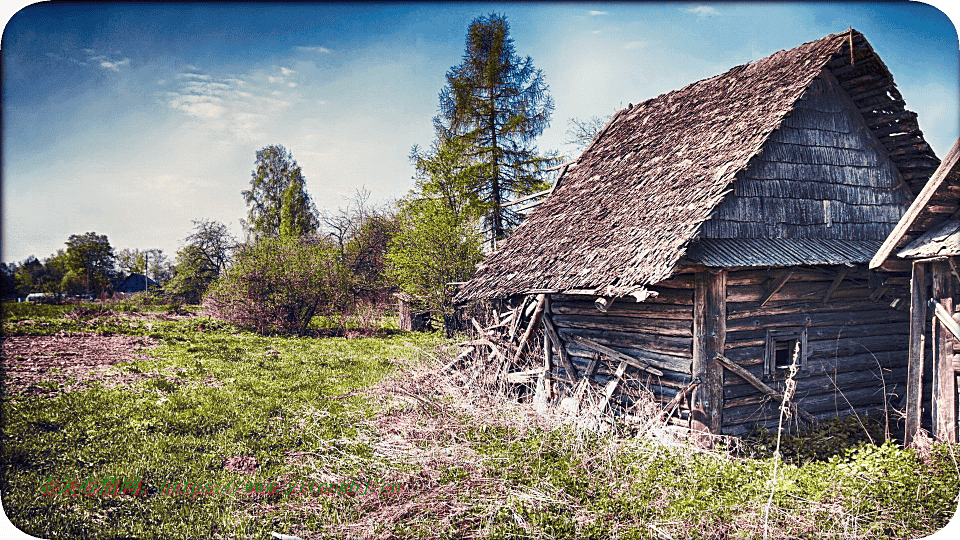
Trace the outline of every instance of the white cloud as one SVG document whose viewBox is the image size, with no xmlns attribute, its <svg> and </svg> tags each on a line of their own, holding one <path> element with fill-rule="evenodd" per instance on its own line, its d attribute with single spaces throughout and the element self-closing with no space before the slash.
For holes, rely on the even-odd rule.
<svg viewBox="0 0 960 540">
<path fill-rule="evenodd" d="M 231 135 L 233 139 L 247 141 L 256 139 L 262 135 L 262 130 L 277 114 L 293 105 L 279 90 L 270 91 L 263 83 L 284 83 L 291 88 L 296 87 L 295 83 L 286 83 L 282 77 L 266 76 L 262 73 L 243 75 L 233 75 L 221 78 L 202 73 L 179 73 L 176 77 L 179 81 L 179 88 L 164 95 L 167 106 L 182 113 L 192 120 L 209 129 L 227 135 Z"/>
<path fill-rule="evenodd" d="M 630 50 L 638 50 L 644 48 L 648 43 L 644 41 L 632 41 L 625 44 L 623 48 Z"/>
<path fill-rule="evenodd" d="M 285 67 L 280 67 L 281 72 L 284 76 L 288 76 L 292 74 L 297 73 L 293 70 Z"/>
<path fill-rule="evenodd" d="M 329 54 L 333 51 L 325 47 L 319 46 L 296 46 L 292 48 L 299 52 L 315 53 L 324 54 Z"/>
<path fill-rule="evenodd" d="M 717 8 L 710 6 L 706 6 L 700 5 L 692 8 L 688 8 L 684 10 L 685 12 L 697 15 L 699 19 L 700 18 L 711 16 L 720 16 L 721 12 Z"/>
<path fill-rule="evenodd" d="M 100 67 L 116 72 L 119 72 L 121 67 L 129 66 L 130 60 L 126 58 L 122 60 L 117 62 L 104 61 L 106 60 L 100 62 Z"/>
<path fill-rule="evenodd" d="M 589 12 L 590 16 L 601 16 L 606 15 L 609 13 L 605 11 L 599 11 L 593 10 Z"/>
<path fill-rule="evenodd" d="M 294 82 L 290 82 L 286 84 L 288 85 L 287 86 L 291 88 L 294 88 L 298 85 Z"/>
</svg>

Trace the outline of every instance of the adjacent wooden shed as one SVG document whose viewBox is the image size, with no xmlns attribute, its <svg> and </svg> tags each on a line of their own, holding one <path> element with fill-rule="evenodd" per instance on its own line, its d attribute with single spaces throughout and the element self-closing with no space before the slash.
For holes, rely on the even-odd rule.
<svg viewBox="0 0 960 540">
<path fill-rule="evenodd" d="M 960 327 L 957 309 L 960 304 L 960 204 L 960 141 L 957 141 L 933 176 L 924 187 L 871 262 L 871 268 L 895 267 L 898 260 L 912 261 L 909 364 L 907 391 L 906 442 L 910 441 L 921 426 L 931 429 L 937 439 L 958 442 L 957 373 L 960 369 Z"/>
<path fill-rule="evenodd" d="M 457 296 L 458 302 L 545 293 L 547 334 L 557 337 L 549 351 L 575 370 L 574 377 L 623 378 L 624 391 L 632 384 L 647 384 L 663 402 L 688 391 L 676 420 L 711 433 L 744 434 L 758 424 L 775 427 L 779 410 L 769 392 L 781 384 L 795 350 L 801 365 L 796 400 L 807 418 L 881 412 L 902 400 L 907 376 L 909 272 L 874 273 L 866 266 L 939 163 L 920 132 L 915 114 L 907 110 L 888 70 L 860 32 L 851 30 L 799 46 L 619 111 L 579 158 L 564 168 L 552 193 L 478 270 Z M 587 369 L 598 348 L 584 346 L 583 337 L 655 367 L 662 375 L 635 370 L 636 364 L 604 354 L 596 372 Z M 619 405 L 627 406 L 629 392 L 623 391 Z"/>
</svg>

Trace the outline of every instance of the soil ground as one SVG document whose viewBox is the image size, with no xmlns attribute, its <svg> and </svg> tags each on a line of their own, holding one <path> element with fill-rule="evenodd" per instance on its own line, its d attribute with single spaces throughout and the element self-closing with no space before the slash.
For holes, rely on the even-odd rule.
<svg viewBox="0 0 960 540">
<path fill-rule="evenodd" d="M 127 386 L 138 380 L 156 375 L 132 372 L 117 368 L 117 364 L 139 360 L 146 357 L 141 351 L 157 346 L 156 341 L 146 337 L 115 335 L 110 336 L 81 333 L 60 332 L 50 336 L 7 336 L 2 339 L 2 373 L 5 393 L 9 396 L 38 395 L 51 395 L 88 388 L 95 380 L 105 387 Z"/>
</svg>

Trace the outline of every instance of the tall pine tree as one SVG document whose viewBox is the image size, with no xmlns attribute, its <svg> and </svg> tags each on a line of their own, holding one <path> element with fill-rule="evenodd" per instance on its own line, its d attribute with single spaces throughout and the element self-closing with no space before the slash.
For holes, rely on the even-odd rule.
<svg viewBox="0 0 960 540">
<path fill-rule="evenodd" d="M 473 189 L 484 205 L 486 232 L 492 246 L 520 221 L 521 217 L 513 208 L 502 206 L 508 198 L 532 193 L 545 187 L 541 175 L 543 169 L 552 164 L 554 159 L 539 155 L 533 141 L 549 124 L 554 105 L 541 71 L 535 68 L 530 57 L 521 58 L 516 54 L 505 16 L 493 14 L 476 18 L 470 25 L 463 62 L 447 72 L 447 84 L 440 93 L 440 111 L 434 122 L 440 140 L 459 139 L 475 163 L 482 165 Z"/>
</svg>

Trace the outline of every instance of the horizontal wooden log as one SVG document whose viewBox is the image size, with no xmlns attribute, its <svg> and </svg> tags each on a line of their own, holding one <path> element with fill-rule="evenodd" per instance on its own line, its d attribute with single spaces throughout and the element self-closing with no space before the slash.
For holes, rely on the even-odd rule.
<svg viewBox="0 0 960 540">
<path fill-rule="evenodd" d="M 575 328 L 601 330 L 612 330 L 626 332 L 637 332 L 670 336 L 692 337 L 692 329 L 691 322 L 682 320 L 656 319 L 629 317 L 620 317 L 609 313 L 599 313 L 595 316 L 589 315 L 567 315 L 555 314 L 552 319 L 555 325 L 560 328 Z"/>
<path fill-rule="evenodd" d="M 691 354 L 692 344 L 692 339 L 688 338 L 675 337 L 636 333 L 580 329 L 575 330 L 565 329 L 559 329 L 558 332 L 563 340 L 573 339 L 574 335 L 583 336 L 605 346 L 645 349 L 653 353 L 686 356 Z"/>
<path fill-rule="evenodd" d="M 891 309 L 883 309 L 879 310 L 875 308 L 868 311 L 845 310 L 834 312 L 811 313 L 803 312 L 787 314 L 781 313 L 743 318 L 728 318 L 727 325 L 728 332 L 738 332 L 769 328 L 776 328 L 798 326 L 865 326 L 888 323 L 907 323 L 909 318 L 907 314 Z"/>
<path fill-rule="evenodd" d="M 884 377 L 887 378 L 887 370 L 905 367 L 907 363 L 905 351 L 900 350 L 884 352 L 871 353 L 840 357 L 833 355 L 827 355 L 812 359 L 808 358 L 807 369 L 800 372 L 798 376 L 799 379 L 824 375 L 837 376 L 856 371 L 869 371 L 876 372 L 880 369 L 884 369 Z M 754 362 L 749 364 L 738 364 L 758 378 L 763 378 L 763 362 Z M 732 387 L 746 383 L 736 377 L 732 376 L 724 380 L 725 387 Z M 735 395 L 736 390 L 731 390 L 731 396 Z"/>
<path fill-rule="evenodd" d="M 831 285 L 830 279 L 816 282 L 797 282 L 784 284 L 770 299 L 772 301 L 801 300 L 820 300 Z M 769 291 L 766 287 L 759 285 L 741 285 L 727 287 L 727 301 L 731 303 L 754 302 L 760 302 Z M 836 291 L 832 296 L 835 302 L 846 299 L 868 298 L 872 291 L 868 288 L 844 287 Z"/>
<path fill-rule="evenodd" d="M 593 306 L 592 302 L 574 302 L 557 300 L 551 303 L 552 312 L 557 315 L 576 315 L 591 316 L 600 315 L 621 317 L 667 319 L 672 320 L 692 320 L 692 307 L 688 305 L 656 304 L 646 302 L 638 303 L 627 300 L 614 303 L 606 314 L 602 314 Z"/>
<path fill-rule="evenodd" d="M 898 382 L 902 383 L 906 377 L 906 367 L 902 367 L 884 373 L 882 378 L 879 370 L 854 371 L 835 375 L 831 374 L 797 379 L 796 400 L 798 401 L 815 396 L 834 392 L 838 389 L 845 391 L 868 387 L 881 387 L 885 385 L 891 390 L 896 387 Z M 751 384 L 743 384 L 732 387 L 724 387 L 724 407 L 733 407 L 763 402 L 764 397 L 754 389 L 750 390 Z"/>
<path fill-rule="evenodd" d="M 593 350 L 597 352 L 636 368 L 649 372 L 655 375 L 664 375 L 661 371 L 651 366 L 649 362 L 644 360 L 631 357 L 611 348 L 607 347 L 588 338 L 581 335 L 575 334 L 570 337 L 575 343 Z M 618 367 L 618 376 L 622 376 L 622 370 Z"/>
<path fill-rule="evenodd" d="M 836 415 L 846 415 L 860 408 L 883 408 L 883 388 L 878 384 L 876 387 L 862 388 L 843 392 L 843 396 L 838 393 L 832 393 L 814 396 L 801 400 L 798 405 L 815 417 L 819 414 L 834 411 Z M 730 425 L 774 419 L 779 418 L 779 403 L 772 399 L 762 404 L 754 404 L 732 407 L 723 411 L 724 425 Z"/>
<path fill-rule="evenodd" d="M 773 300 L 765 306 L 761 307 L 755 302 L 728 303 L 727 319 L 729 328 L 731 324 L 737 324 L 733 319 L 751 318 L 765 316 L 775 316 L 795 314 L 803 314 L 804 316 L 816 313 L 845 312 L 875 312 L 884 305 L 866 300 L 866 293 L 861 300 L 839 302 L 835 300 L 825 304 L 818 300 L 806 301 L 787 300 L 778 302 Z"/>
<path fill-rule="evenodd" d="M 655 354 L 640 350 L 620 347 L 611 347 L 629 356 L 644 360 L 659 370 L 663 373 L 662 377 L 673 379 L 677 379 L 685 377 L 689 377 L 691 359 L 687 358 L 673 357 Z M 588 362 L 596 353 L 591 350 L 574 343 L 569 343 L 566 348 L 568 354 L 571 358 L 576 357 Z"/>
<path fill-rule="evenodd" d="M 886 336 L 909 336 L 909 324 L 905 321 L 897 321 L 854 325 L 817 326 L 812 324 L 807 327 L 807 341 L 822 340 L 830 340 L 842 338 Z M 740 346 L 755 346 L 765 344 L 767 328 L 758 328 L 760 329 L 731 332 L 727 333 L 727 345 L 732 348 Z"/>
<path fill-rule="evenodd" d="M 865 353 L 875 353 L 889 351 L 905 351 L 907 347 L 908 335 L 895 335 L 893 336 L 881 336 L 857 337 L 808 341 L 808 358 L 817 358 L 823 355 L 831 355 L 844 356 Z M 763 345 L 755 341 L 748 342 L 742 341 L 734 344 L 728 343 L 724 355 L 742 364 L 747 363 L 748 361 L 761 362 L 764 354 Z M 746 353 L 737 353 L 740 351 L 746 351 Z"/>
</svg>

